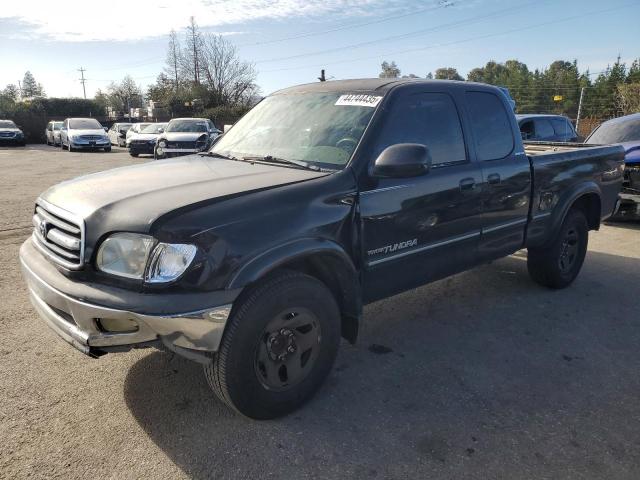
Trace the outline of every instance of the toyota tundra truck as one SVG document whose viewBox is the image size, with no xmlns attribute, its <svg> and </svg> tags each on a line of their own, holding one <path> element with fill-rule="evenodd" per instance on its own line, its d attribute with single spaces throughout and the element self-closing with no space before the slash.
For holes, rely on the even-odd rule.
<svg viewBox="0 0 640 480">
<path fill-rule="evenodd" d="M 512 108 L 498 88 L 470 82 L 382 79 L 367 79 L 315 83 L 284 89 L 265 98 L 203 153 L 110 170 L 67 181 L 49 188 L 35 201 L 32 236 L 21 246 L 20 260 L 32 303 L 46 324 L 70 345 L 91 357 L 151 346 L 167 349 L 202 364 L 208 384 L 222 401 L 241 414 L 256 419 L 274 418 L 294 411 L 314 394 L 330 371 L 342 338 L 355 343 L 363 321 L 364 305 L 526 249 L 528 270 L 534 282 L 557 290 L 572 284 L 584 262 L 589 233 L 614 212 L 623 178 L 623 147 L 576 144 L 523 143 Z"/>
</svg>

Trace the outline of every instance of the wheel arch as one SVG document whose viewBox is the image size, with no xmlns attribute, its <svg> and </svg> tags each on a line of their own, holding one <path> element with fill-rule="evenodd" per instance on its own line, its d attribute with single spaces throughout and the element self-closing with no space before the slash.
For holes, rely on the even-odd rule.
<svg viewBox="0 0 640 480">
<path fill-rule="evenodd" d="M 589 230 L 598 230 L 600 226 L 601 214 L 601 192 L 597 184 L 593 182 L 589 182 L 580 185 L 570 191 L 560 203 L 556 206 L 555 211 L 552 215 L 547 241 L 552 241 L 557 235 L 567 215 L 572 209 L 577 208 L 583 211 L 587 219 Z"/>
<path fill-rule="evenodd" d="M 305 273 L 318 279 L 330 290 L 337 302 L 341 313 L 341 328 L 342 336 L 350 342 L 354 344 L 357 338 L 362 311 L 362 298 L 358 273 L 351 259 L 344 249 L 336 242 L 325 239 L 314 239 L 310 238 L 297 240 L 269 250 L 252 259 L 237 270 L 227 285 L 227 289 L 247 288 L 268 276 L 283 270 L 291 270 Z"/>
</svg>

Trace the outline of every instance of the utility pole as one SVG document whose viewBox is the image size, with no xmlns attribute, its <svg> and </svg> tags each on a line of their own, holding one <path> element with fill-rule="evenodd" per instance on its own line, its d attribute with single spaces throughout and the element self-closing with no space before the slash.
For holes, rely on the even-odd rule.
<svg viewBox="0 0 640 480">
<path fill-rule="evenodd" d="M 22 99 L 23 95 L 22 94 L 22 89 L 21 82 L 22 81 L 18 80 L 19 92 L 20 99 Z"/>
<path fill-rule="evenodd" d="M 86 89 L 85 84 L 86 80 L 84 77 L 84 72 L 86 71 L 83 67 L 79 67 L 81 68 L 77 71 L 81 72 L 81 76 L 80 83 L 81 81 L 83 88 L 84 98 L 86 101 Z"/>
<path fill-rule="evenodd" d="M 579 136 L 578 128 L 579 130 L 579 125 L 581 114 L 585 89 L 585 87 L 582 87 L 581 90 L 577 115 L 576 122 L 576 131 Z"/>
<path fill-rule="evenodd" d="M 323 68 L 321 71 L 320 77 L 318 77 L 318 80 L 321 82 L 325 82 L 326 80 L 325 71 Z"/>
</svg>

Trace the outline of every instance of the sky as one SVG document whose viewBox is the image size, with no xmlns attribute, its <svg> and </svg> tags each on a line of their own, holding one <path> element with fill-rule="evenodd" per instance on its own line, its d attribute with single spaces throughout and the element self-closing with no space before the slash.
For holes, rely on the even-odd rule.
<svg viewBox="0 0 640 480">
<path fill-rule="evenodd" d="M 253 63 L 258 73 L 257 82 L 263 95 L 291 85 L 316 81 L 323 67 L 329 79 L 377 77 L 383 60 L 395 61 L 403 73 L 423 76 L 441 67 L 454 67 L 463 75 L 490 60 L 501 62 L 515 58 L 532 68 L 546 68 L 553 60 L 577 60 L 580 70 L 602 71 L 619 56 L 628 63 L 640 56 L 640 0 L 540 0 L 536 1 L 484 0 L 145 0 L 121 1 L 66 0 L 62 3 L 36 0 L 2 0 L 0 11 L 0 89 L 10 83 L 17 84 L 28 69 L 43 86 L 49 97 L 83 97 L 79 68 L 85 68 L 87 97 L 129 74 L 144 88 L 153 82 L 164 66 L 168 33 L 173 29 L 182 35 L 191 15 L 203 30 L 223 35 L 237 46 L 240 58 Z"/>
</svg>

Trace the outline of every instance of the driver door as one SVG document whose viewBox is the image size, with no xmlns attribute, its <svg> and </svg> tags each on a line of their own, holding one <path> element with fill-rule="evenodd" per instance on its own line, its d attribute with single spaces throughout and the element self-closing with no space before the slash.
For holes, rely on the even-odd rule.
<svg viewBox="0 0 640 480">
<path fill-rule="evenodd" d="M 464 138 L 461 120 L 453 97 L 447 93 L 434 91 L 402 94 L 391 104 L 372 161 L 388 146 L 400 143 L 418 143 L 428 146 L 432 160 L 431 170 L 423 175 L 411 178 L 370 178 L 364 183 L 372 187 L 362 189 L 360 197 L 360 210 L 362 226 L 365 301 L 374 301 L 468 268 L 477 261 L 477 250 L 481 227 L 481 170 L 475 162 L 470 161 Z"/>
</svg>

